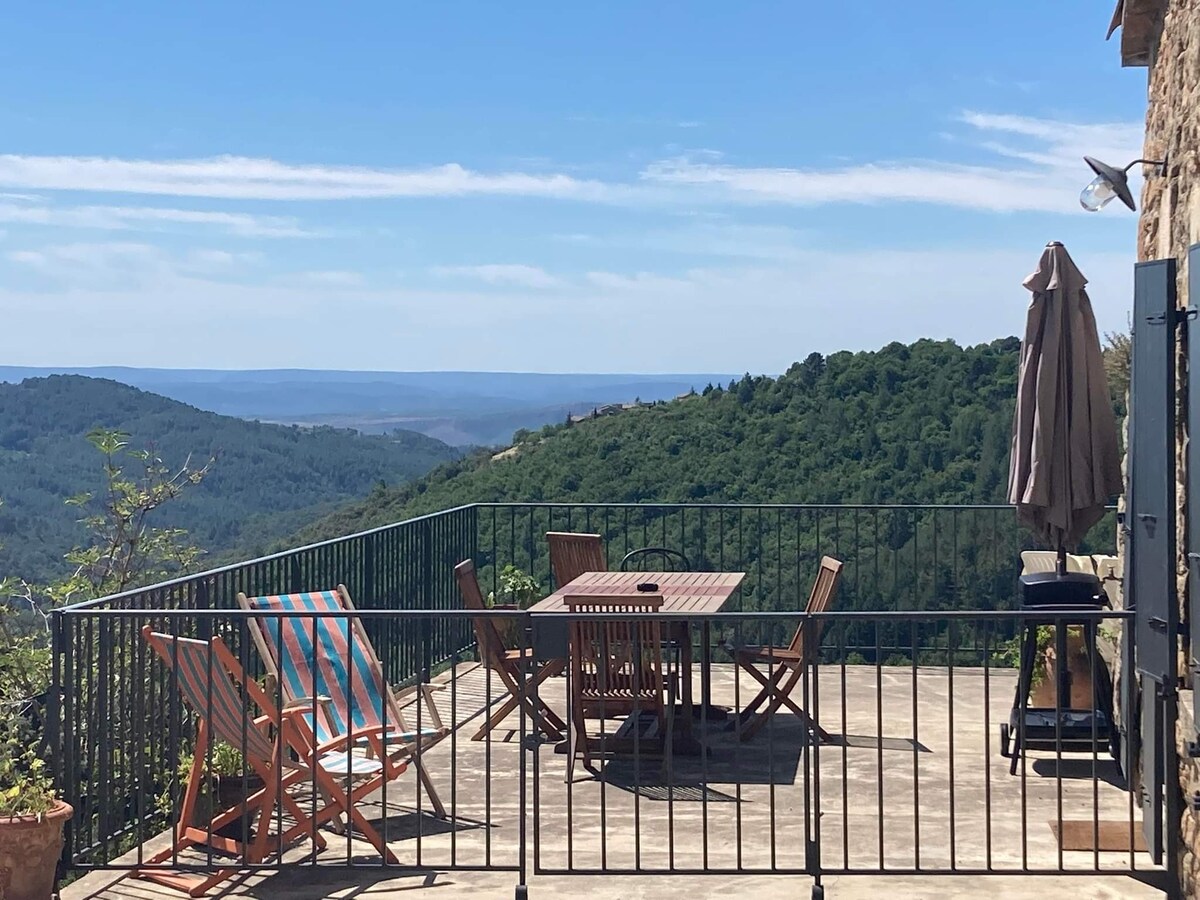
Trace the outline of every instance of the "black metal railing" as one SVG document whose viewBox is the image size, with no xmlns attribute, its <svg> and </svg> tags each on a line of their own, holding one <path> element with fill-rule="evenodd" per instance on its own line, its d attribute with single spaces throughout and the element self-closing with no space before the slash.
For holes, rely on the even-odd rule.
<svg viewBox="0 0 1200 900">
<path fill-rule="evenodd" d="M 478 685 L 458 677 L 475 639 L 454 585 L 453 564 L 475 559 L 485 589 L 499 587 L 499 570 L 508 563 L 526 570 L 547 590 L 553 587 L 543 533 L 552 529 L 601 533 L 611 566 L 633 548 L 651 545 L 681 550 L 694 569 L 746 572 L 744 584 L 721 615 L 707 619 L 717 667 L 730 665 L 730 649 L 746 642 L 777 643 L 791 633 L 822 554 L 844 560 L 841 590 L 804 684 L 841 680 L 841 714 L 858 702 L 846 690 L 862 672 L 875 672 L 875 692 L 855 686 L 865 700 L 882 697 L 884 684 L 911 674 L 913 715 L 927 669 L 950 674 L 984 667 L 983 684 L 1010 690 L 1019 552 L 1032 546 L 1009 507 L 626 504 L 475 504 L 56 611 L 53 619 L 54 670 L 47 714 L 48 738 L 66 797 L 76 808 L 63 859 L 74 872 L 114 865 L 168 827 L 172 811 L 169 795 L 195 740 L 195 723 L 175 697 L 174 673 L 156 661 L 138 634 L 144 623 L 180 636 L 206 639 L 220 633 L 252 677 L 262 676 L 263 665 L 246 637 L 247 617 L 234 609 L 238 591 L 253 596 L 347 586 L 390 686 L 399 687 L 441 680 L 454 698 L 456 716 Z M 492 812 L 526 805 L 526 789 L 492 778 L 497 752 L 508 753 L 508 743 L 487 738 L 484 758 L 462 753 L 458 737 L 434 751 L 448 757 L 454 791 L 463 772 L 487 775 L 476 786 L 486 797 L 484 868 L 493 866 L 492 840 L 508 852 L 517 834 L 523 862 L 527 821 L 523 813 L 498 832 Z M 1116 527 L 1108 519 L 1094 529 L 1083 550 L 1111 554 Z M 828 802 L 813 784 L 804 788 L 805 803 L 858 809 L 862 798 L 843 794 Z M 796 776 L 828 786 L 838 781 L 802 756 Z M 546 845 L 534 840 L 531 849 L 545 871 L 556 870 Z M 863 865 L 843 853 L 842 869 L 822 861 L 825 871 L 863 871 Z M 529 815 L 535 833 L 556 815 L 547 808 Z M 752 839 L 739 823 L 733 845 L 748 854 Z M 484 669 L 486 704 L 500 677 Z M 532 624 L 516 615 L 509 631 L 524 636 Z M 536 811 L 542 779 L 528 783 Z M 528 722 L 517 716 L 511 733 L 528 732 Z M 415 853 L 420 860 L 426 831 L 420 825 Z M 994 748 L 989 744 L 972 757 L 981 764 Z M 699 648 L 703 632 L 696 622 L 690 638 Z M 896 710 L 880 701 L 877 714 L 890 717 Z M 975 714 L 958 703 L 957 722 Z M 727 704 L 738 709 L 741 686 Z M 738 801 L 736 822 L 747 813 Z"/>
<path fill-rule="evenodd" d="M 190 636 L 207 637 L 211 619 L 204 611 L 233 609 L 239 591 L 251 596 L 328 589 L 344 584 L 359 609 L 412 609 L 453 611 L 460 606 L 452 575 L 452 564 L 475 553 L 476 510 L 464 507 L 119 594 L 56 611 L 52 620 L 53 664 L 49 720 L 74 756 L 64 760 L 63 784 L 71 790 L 76 808 L 71 853 L 75 863 L 103 862 L 135 845 L 142 821 L 161 822 L 147 786 L 157 789 L 173 780 L 177 758 L 188 752 L 191 736 L 170 713 L 168 676 L 150 666 L 137 635 L 136 616 L 109 615 L 120 612 L 196 613 L 186 621 Z M 419 682 L 473 642 L 469 626 L 460 616 L 364 618 L 389 683 L 398 686 Z M 171 752 L 138 743 L 143 733 L 149 741 L 171 746 Z"/>
<path fill-rule="evenodd" d="M 704 571 L 743 571 L 747 575 L 738 599 L 739 611 L 782 611 L 802 608 L 813 572 L 824 554 L 845 562 L 839 608 L 879 611 L 999 610 L 1016 608 L 1021 551 L 1039 547 L 1008 505 L 850 505 L 824 504 L 478 503 L 478 563 L 493 579 L 504 564 L 516 565 L 546 585 L 552 584 L 546 531 L 596 532 L 603 537 L 610 567 L 615 567 L 629 550 L 657 545 L 683 552 L 693 569 Z M 1115 554 L 1115 512 L 1110 512 L 1081 543 L 1080 553 Z"/>
<path fill-rule="evenodd" d="M 599 746 L 590 772 L 578 764 L 569 780 L 564 735 L 539 736 L 530 711 L 547 707 L 569 722 L 574 668 L 537 682 L 529 678 L 562 650 L 538 640 L 545 613 L 370 609 L 353 613 L 254 613 L 221 609 L 135 610 L 92 605 L 60 614 L 59 637 L 95 642 L 98 670 L 132 672 L 127 680 L 95 678 L 85 696 L 63 691 L 59 748 L 66 797 L 77 809 L 65 850 L 74 875 L 98 869 L 200 877 L 228 868 L 260 876 L 304 866 L 378 867 L 394 871 L 505 870 L 523 885 L 530 874 L 804 874 L 820 880 L 834 874 L 1071 874 L 1110 877 L 1159 871 L 1137 850 L 1140 813 L 1108 746 L 1109 722 L 1092 715 L 1083 734 L 1066 735 L 1068 696 L 1057 691 L 1048 709 L 1059 739 L 1019 757 L 1014 776 L 1001 752 L 1001 726 L 1024 718 L 1035 702 L 1018 691 L 1016 670 L 1001 663 L 1012 647 L 1005 636 L 1032 618 L 1021 612 L 736 612 L 702 616 L 622 615 L 621 619 L 668 618 L 674 637 L 664 665 L 670 682 L 692 684 L 693 706 L 671 691 L 666 728 L 641 727 L 643 709 L 593 707 L 582 728 Z M 419 690 L 404 701 L 401 723 L 382 694 L 374 695 L 376 726 L 437 737 L 406 756 L 396 736 L 374 758 L 392 754 L 409 769 L 380 781 L 361 803 L 345 802 L 355 779 L 334 767 L 331 787 L 291 779 L 294 766 L 259 771 L 239 757 L 229 780 L 241 789 L 231 821 L 214 830 L 214 798 L 191 823 L 178 822 L 200 721 L 218 721 L 221 678 L 262 671 L 254 627 L 278 642 L 266 651 L 284 657 L 284 636 L 270 622 L 300 618 L 306 634 L 331 621 L 359 623 L 366 635 L 411 634 L 447 618 L 469 630 L 474 618 L 504 624 L 517 660 L 515 683 L 458 649 L 430 676 L 432 711 Z M 803 628 L 800 660 L 781 649 L 760 654 L 757 669 L 767 679 L 800 664 L 784 704 L 758 726 L 748 710 L 760 683 L 727 661 L 684 670 L 678 635 L 685 626 L 693 635 L 725 634 L 734 650 Z M 258 694 L 274 711 L 262 733 L 280 739 L 287 759 L 302 763 L 307 745 L 284 721 L 315 721 L 324 705 L 318 684 L 296 685 L 279 678 Z M 1062 630 L 1090 627 L 1104 639 L 1127 626 L 1127 612 L 1040 613 L 1036 621 Z M 262 709 L 248 702 L 224 726 L 225 749 L 209 744 L 201 756 L 210 770 L 232 745 L 245 747 Z M 877 647 L 901 632 L 908 649 L 905 664 L 864 663 L 848 642 L 865 627 Z M 251 858 L 245 846 L 263 827 L 313 851 L 305 856 Z M 1105 663 L 1094 653 L 1074 676 L 1091 684 L 1086 706 L 1099 709 Z M 253 814 L 270 778 L 292 789 L 294 805 Z M 354 837 L 328 830 L 331 803 L 344 815 L 352 804 L 365 816 Z M 217 639 L 230 651 L 189 663 L 179 645 Z M 1041 655 L 1035 663 L 1055 685 L 1065 656 Z M 348 648 L 340 666 L 346 695 L 355 695 L 355 664 Z M 475 740 L 481 724 L 511 697 L 513 713 Z M 305 651 L 312 671 L 335 658 L 314 639 Z M 194 825 L 192 846 L 171 850 L 182 823 Z M 201 676 L 200 700 L 182 690 L 189 668 Z M 954 637 L 968 629 L 977 641 L 970 652 Z M 217 853 L 222 840 L 239 842 L 231 857 Z M 373 853 L 366 838 L 378 839 L 392 854 Z M 154 648 L 140 633 L 147 626 L 160 636 Z M 924 637 L 949 633 L 949 647 Z M 371 639 L 383 657 L 389 638 Z M 417 778 L 414 756 L 429 777 Z"/>
<path fill-rule="evenodd" d="M 478 666 L 473 651 L 456 647 L 443 658 L 440 675 L 425 674 L 405 692 L 386 676 L 375 686 L 370 662 L 350 640 L 339 653 L 330 643 L 333 626 L 360 628 L 385 659 L 391 635 L 426 634 L 439 623 L 471 632 L 471 616 L 460 610 L 359 610 L 352 613 L 310 612 L 302 604 L 293 612 L 198 609 L 142 610 L 101 605 L 63 611 L 55 632 L 61 648 L 93 647 L 97 673 L 76 690 L 63 683 L 55 745 L 62 774 L 63 796 L 76 810 L 67 830 L 64 861 L 73 875 L 99 870 L 135 871 L 146 876 L 195 876 L 228 868 L 279 871 L 278 854 L 257 860 L 252 853 L 253 836 L 263 829 L 282 835 L 307 821 L 290 842 L 309 840 L 325 852 L 300 864 L 378 865 L 405 868 L 524 870 L 516 844 L 494 831 L 495 809 L 519 804 L 525 758 L 518 753 L 504 769 L 494 764 L 491 735 L 476 745 L 464 734 L 503 693 L 492 670 Z M 329 834 L 331 802 L 344 822 L 358 805 L 339 798 L 373 775 L 379 782 L 363 806 L 372 836 L 401 850 L 392 859 L 359 860 L 362 827 Z M 282 620 L 300 622 L 314 683 L 296 685 L 294 671 L 280 663 L 277 677 L 264 677 L 264 645 L 275 661 L 287 658 Z M 293 803 L 258 809 L 262 792 L 289 787 Z M 295 774 L 314 771 L 311 750 L 329 770 L 328 784 L 308 776 L 297 788 Z M 314 679 L 331 663 L 342 676 L 338 684 L 318 687 Z M 424 751 L 445 768 L 416 778 Z M 366 765 L 385 756 L 396 763 L 391 778 Z M 238 809 L 233 822 L 214 827 L 214 817 L 225 807 Z M 472 614 L 496 622 L 515 619 L 519 614 L 490 611 Z M 520 713 L 510 720 L 518 745 L 526 722 Z M 252 749 L 264 739 L 280 745 L 256 756 Z M 339 723 L 333 705 L 354 697 Z M 231 684 L 239 701 L 235 706 L 222 700 Z M 221 853 L 221 841 L 239 841 L 236 851 Z M 524 641 L 527 630 L 518 625 L 505 631 Z M 352 733 L 361 740 L 338 743 L 328 738 Z M 198 776 L 198 789 L 187 803 L 189 782 Z M 512 810 L 512 825 L 524 811 Z M 445 839 L 430 849 L 433 835 Z"/>
<path fill-rule="evenodd" d="M 803 609 L 821 556 L 830 555 L 845 563 L 836 605 L 839 611 L 984 611 L 1017 609 L 1021 551 L 1039 548 L 1026 529 L 1018 525 L 1012 506 L 994 505 L 626 504 L 507 503 L 478 505 L 478 565 L 494 589 L 500 569 L 509 563 L 532 575 L 541 585 L 554 587 L 545 535 L 548 530 L 600 533 L 611 569 L 631 550 L 652 545 L 682 552 L 696 571 L 744 571 L 746 578 L 727 610 L 772 612 Z M 846 635 L 848 646 L 865 661 L 874 662 L 877 648 L 885 660 L 906 664 L 911 647 L 907 637 L 893 628 L 876 648 L 875 634 L 860 623 Z M 1080 553 L 1115 555 L 1115 509 L 1093 528 L 1080 546 Z M 938 631 L 922 635 L 922 643 L 944 648 L 948 637 L 945 625 L 930 617 L 921 627 Z M 954 639 L 973 653 L 979 637 L 964 627 Z"/>
<path fill-rule="evenodd" d="M 1108 876 L 1162 872 L 1140 851 L 1140 810 L 1111 750 L 1122 737 L 1105 714 L 1108 669 L 1094 652 L 1072 672 L 1080 686 L 1070 696 L 1055 690 L 1046 707 L 1018 691 L 1018 673 L 1004 662 L 1013 646 L 1008 635 L 1029 622 L 1069 633 L 1087 629 L 1110 641 L 1133 620 L 1128 612 L 1095 611 L 1078 613 L 930 612 L 733 613 L 685 617 L 692 633 L 730 631 L 739 645 L 757 645 L 768 635 L 805 629 L 803 664 L 789 696 L 797 710 L 783 704 L 760 725 L 749 712 L 761 684 L 728 664 L 716 664 L 710 705 L 701 703 L 692 713 L 707 752 L 670 752 L 645 741 L 640 748 L 626 744 L 597 770 L 564 783 L 562 760 L 541 752 L 532 773 L 539 793 L 532 806 L 534 874 L 807 874 L 817 879 L 834 874 L 1087 874 Z M 905 635 L 908 652 L 904 664 L 857 663 L 847 639 L 865 627 L 878 647 L 898 632 Z M 1001 734 L 1033 712 L 1054 723 L 1034 751 L 1020 752 L 1012 775 Z M 782 646 L 757 664 L 762 675 L 785 677 L 797 659 Z M 1043 653 L 1034 662 L 1047 684 L 1055 684 L 1070 661 Z M 953 637 L 962 628 L 979 639 L 970 654 Z M 921 636 L 950 632 L 953 653 Z"/>
</svg>

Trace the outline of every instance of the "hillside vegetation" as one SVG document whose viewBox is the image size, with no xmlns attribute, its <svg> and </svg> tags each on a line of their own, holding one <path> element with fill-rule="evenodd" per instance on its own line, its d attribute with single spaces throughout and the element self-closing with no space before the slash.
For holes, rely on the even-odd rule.
<svg viewBox="0 0 1200 900">
<path fill-rule="evenodd" d="M 343 502 L 364 495 L 381 482 L 393 484 L 424 473 L 456 455 L 446 444 L 410 431 L 372 437 L 330 428 L 305 429 L 255 423 L 210 413 L 111 381 L 77 376 L 53 376 L 0 385 L 0 531 L 0 573 L 40 580 L 61 572 L 63 554 L 82 538 L 79 508 L 66 506 L 64 499 L 101 486 L 100 459 L 84 437 L 92 428 L 103 427 L 129 433 L 135 446 L 149 445 L 168 465 L 181 466 L 189 456 L 198 466 L 215 454 L 219 459 L 202 486 L 163 511 L 162 525 L 187 528 L 193 541 L 217 558 L 226 550 L 251 555 Z"/>
<path fill-rule="evenodd" d="M 446 464 L 425 477 L 351 504 L 289 540 L 290 545 L 353 532 L 472 502 L 560 503 L 554 507 L 524 505 L 478 513 L 478 540 L 471 551 L 489 588 L 504 565 L 515 564 L 544 586 L 552 583 L 543 533 L 548 530 L 597 531 L 603 536 L 611 566 L 630 548 L 656 544 L 682 550 L 695 569 L 746 572 L 737 603 L 742 611 L 802 609 L 820 555 L 833 554 L 847 563 L 837 607 L 867 610 L 1008 608 L 1014 603 L 1019 549 L 1038 546 L 1008 510 L 962 511 L 901 506 L 885 509 L 719 507 L 712 504 L 1003 504 L 1020 343 L 1010 338 L 972 347 L 928 340 L 861 353 L 812 354 L 777 378 L 747 376 L 672 402 L 519 435 L 515 448 L 500 454 L 478 454 Z M 961 659 L 978 665 L 978 647 L 1003 636 L 927 623 L 904 633 L 859 622 L 837 638 L 868 659 L 909 658 L 916 639 L 931 647 L 974 648 Z M 1085 550 L 1111 551 L 1113 527 L 1108 519 L 1093 530 Z M 436 545 L 435 566 L 451 567 L 465 548 Z M 657 506 L 587 508 L 587 504 L 696 503 L 700 508 Z M 787 639 L 787 626 L 777 620 L 756 637 L 765 640 Z"/>
<path fill-rule="evenodd" d="M 894 343 L 876 352 L 812 354 L 778 378 L 748 376 L 724 386 L 712 386 L 696 396 L 568 426 L 554 426 L 527 437 L 513 453 L 497 459 L 482 453 L 443 466 L 418 481 L 374 494 L 317 523 L 304 537 L 334 536 L 469 502 L 490 501 L 641 502 L 938 503 L 1003 502 L 1020 341 L 1010 338 L 969 348 L 925 339 L 909 345 Z"/>
</svg>

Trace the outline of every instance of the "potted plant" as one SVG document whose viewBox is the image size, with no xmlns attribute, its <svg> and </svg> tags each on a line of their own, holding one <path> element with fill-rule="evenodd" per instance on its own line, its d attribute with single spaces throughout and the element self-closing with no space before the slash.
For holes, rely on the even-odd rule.
<svg viewBox="0 0 1200 900">
<path fill-rule="evenodd" d="M 1058 699 L 1057 668 L 1057 655 L 1054 626 L 1039 625 L 1036 634 L 1036 661 L 1033 668 L 1028 703 L 1030 707 L 1051 709 L 1056 707 Z M 1084 643 L 1083 629 L 1079 627 L 1068 627 L 1066 640 L 1067 670 L 1070 677 L 1070 697 L 1063 700 L 1063 708 L 1078 709 L 1091 709 L 1093 705 L 1093 692 L 1092 669 Z M 1012 667 L 1019 667 L 1024 635 L 1020 633 L 1000 646 L 1000 659 Z M 1104 665 L 1103 660 L 1097 660 L 1096 665 Z"/>
<path fill-rule="evenodd" d="M 57 864 L 62 851 L 64 826 L 73 814 L 72 806 L 58 799 L 44 761 L 24 738 L 17 724 L 10 721 L 0 742 L 0 896 L 6 900 L 47 900 L 53 893 Z"/>
<path fill-rule="evenodd" d="M 526 610 L 541 598 L 541 589 L 539 583 L 533 577 L 510 563 L 502 569 L 498 578 L 498 590 L 489 592 L 486 599 L 488 608 L 496 610 Z M 519 620 L 514 617 L 493 620 L 496 628 L 507 649 L 516 649 L 520 647 Z"/>
<path fill-rule="evenodd" d="M 247 770 L 243 756 L 237 748 L 220 741 L 214 741 L 206 758 L 206 768 L 203 782 L 199 788 L 190 826 L 206 830 L 213 818 L 221 811 L 236 807 L 265 786 L 258 773 Z M 251 813 L 228 824 L 214 833 L 218 835 L 240 840 L 244 835 L 253 836 L 255 814 Z M 177 780 L 181 793 L 187 790 L 195 757 L 188 753 L 181 756 L 177 770 Z M 170 789 L 161 798 L 161 805 L 166 811 L 171 808 Z"/>
</svg>

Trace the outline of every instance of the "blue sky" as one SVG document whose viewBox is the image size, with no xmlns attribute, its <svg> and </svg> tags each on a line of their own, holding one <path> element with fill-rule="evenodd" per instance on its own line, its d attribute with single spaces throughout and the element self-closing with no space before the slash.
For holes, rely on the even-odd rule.
<svg viewBox="0 0 1200 900">
<path fill-rule="evenodd" d="M 566 371 L 780 371 L 813 350 L 866 349 L 927 336 L 971 343 L 1021 332 L 1027 297 L 1020 284 L 1048 240 L 1063 240 L 1087 276 L 1102 330 L 1126 324 L 1137 217 L 1116 203 L 1098 215 L 1079 209 L 1084 152 L 1120 165 L 1140 154 L 1146 70 L 1121 70 L 1117 45 L 1102 40 L 1112 9 L 1093 0 L 898 3 L 864 0 L 855 3 L 357 4 L 255 3 L 160 4 L 27 5 L 4 13 L 0 61 L 0 315 L 8 364 Z"/>
</svg>

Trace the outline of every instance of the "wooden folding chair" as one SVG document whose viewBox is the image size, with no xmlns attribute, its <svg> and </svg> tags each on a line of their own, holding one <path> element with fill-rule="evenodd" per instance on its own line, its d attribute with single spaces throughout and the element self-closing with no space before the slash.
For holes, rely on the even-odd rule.
<svg viewBox="0 0 1200 900">
<path fill-rule="evenodd" d="M 381 729 L 356 730 L 320 745 L 305 718 L 312 712 L 300 705 L 279 710 L 259 685 L 246 677 L 239 662 L 219 636 L 205 641 L 154 632 L 149 625 L 142 628 L 142 636 L 173 673 L 180 695 L 198 721 L 192 767 L 171 846 L 150 857 L 134 875 L 198 897 L 239 871 L 237 864 L 226 865 L 212 873 L 198 875 L 150 867 L 173 859 L 192 846 L 206 846 L 216 853 L 234 857 L 244 865 L 255 865 L 304 837 L 312 838 L 318 851 L 327 845 L 317 828 L 344 814 L 390 864 L 399 862 L 355 804 L 404 770 L 404 765 L 386 771 L 383 763 L 352 754 L 353 743 L 368 739 L 381 751 L 386 732 Z M 206 768 L 209 746 L 216 739 L 240 750 L 248 768 L 262 779 L 263 787 L 235 806 L 216 812 L 206 829 L 192 826 L 201 789 L 207 778 Z M 257 812 L 257 830 L 249 842 L 215 833 L 227 825 Z M 314 798 L 307 812 L 288 789 L 313 779 L 319 790 L 320 806 Z M 270 826 L 278 808 L 294 823 L 271 841 Z M 351 776 L 359 783 L 348 791 L 344 785 Z"/>
<path fill-rule="evenodd" d="M 560 589 L 587 571 L 608 571 L 602 536 L 597 534 L 560 532 L 547 532 L 546 536 L 549 548 L 551 568 L 556 586 Z"/>
<path fill-rule="evenodd" d="M 829 741 L 829 735 L 790 696 L 816 651 L 824 624 L 823 619 L 802 619 L 788 647 L 746 646 L 734 651 L 735 666 L 751 675 L 761 686 L 761 690 L 738 715 L 732 727 L 741 727 L 741 739 L 746 740 L 754 736 L 767 722 L 780 706 L 787 706 L 820 741 Z M 826 555 L 822 560 L 805 609 L 805 614 L 818 614 L 828 609 L 836 594 L 843 563 Z M 760 671 L 758 664 L 767 666 L 767 675 Z"/>
<path fill-rule="evenodd" d="M 432 699 L 433 685 L 423 684 L 396 691 L 387 684 L 380 661 L 358 617 L 339 614 L 356 610 L 344 584 L 334 590 L 254 597 L 239 593 L 236 600 L 241 608 L 253 612 L 323 612 L 327 615 L 311 616 L 282 615 L 257 617 L 251 632 L 267 672 L 278 679 L 287 702 L 304 697 L 322 697 L 330 730 L 326 733 L 321 721 L 311 723 L 321 743 L 354 729 L 389 727 L 388 763 L 412 763 L 437 817 L 446 818 L 444 806 L 420 756 L 449 734 Z M 399 704 L 414 693 L 423 704 L 418 710 L 420 730 L 411 727 Z"/>
<path fill-rule="evenodd" d="M 531 691 L 550 677 L 560 674 L 566 666 L 563 660 L 544 661 L 539 668 L 531 647 L 520 649 L 506 649 L 493 623 L 487 617 L 475 617 L 473 622 L 481 663 L 496 673 L 509 695 L 496 711 L 492 713 L 473 736 L 472 740 L 480 740 L 520 706 L 530 716 L 535 728 L 552 741 L 560 741 L 567 724 L 540 698 L 534 704 Z M 466 609 L 482 611 L 486 608 L 472 560 L 466 560 L 455 566 L 455 577 Z"/>
<path fill-rule="evenodd" d="M 658 619 L 628 620 L 585 618 L 597 614 L 657 612 L 662 607 L 662 594 L 648 593 L 636 596 L 625 595 L 564 597 L 564 603 L 572 617 L 570 624 L 570 729 L 566 781 L 572 782 L 575 759 L 582 754 L 585 767 L 594 773 L 592 742 L 587 733 L 586 719 L 589 708 L 606 717 L 609 709 L 629 714 L 632 729 L 642 729 L 642 711 L 653 713 L 654 737 L 662 740 L 665 754 L 670 752 L 671 739 L 669 710 L 674 711 L 674 679 L 664 669 L 662 627 Z"/>
</svg>

